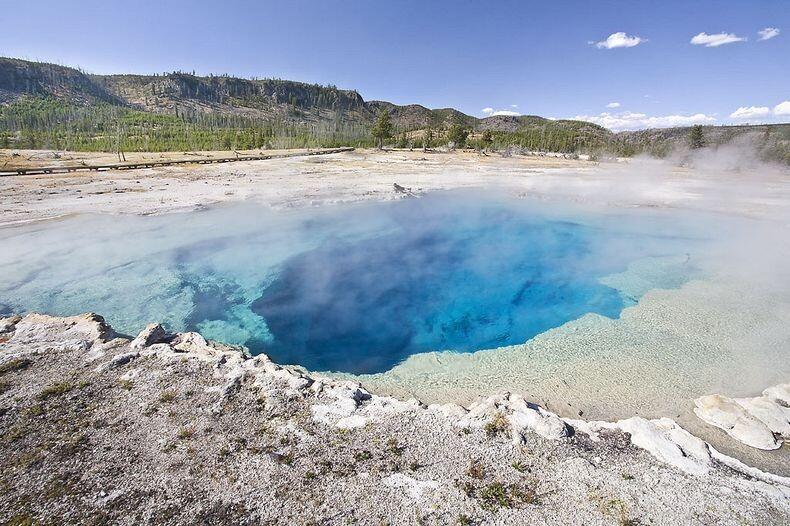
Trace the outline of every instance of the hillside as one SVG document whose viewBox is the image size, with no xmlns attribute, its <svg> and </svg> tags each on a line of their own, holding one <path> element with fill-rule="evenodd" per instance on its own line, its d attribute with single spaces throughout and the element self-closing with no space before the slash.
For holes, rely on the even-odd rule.
<svg viewBox="0 0 790 526">
<path fill-rule="evenodd" d="M 428 127 L 431 147 L 448 143 L 446 132 L 455 123 L 471 131 L 468 146 L 599 154 L 632 155 L 643 152 L 660 155 L 685 146 L 690 128 L 677 128 L 615 133 L 593 123 L 570 120 L 554 120 L 532 115 L 477 118 L 451 108 L 430 109 L 417 104 L 399 105 L 384 101 L 365 101 L 357 91 L 279 79 L 243 79 L 223 75 L 200 76 L 179 71 L 160 75 L 93 75 L 65 66 L 0 57 L 0 147 L 50 148 L 91 151 L 138 150 L 201 150 L 309 147 L 372 146 L 370 131 L 380 111 L 387 111 L 393 123 L 397 146 L 423 147 Z M 717 145 L 738 139 L 757 144 L 762 154 L 770 158 L 790 162 L 790 125 L 704 127 L 709 145 Z"/>
<path fill-rule="evenodd" d="M 790 123 L 781 124 L 749 125 L 702 126 L 706 144 L 713 145 L 734 144 L 751 148 L 762 157 L 790 164 Z M 615 139 L 619 142 L 621 151 L 627 155 L 638 153 L 645 149 L 646 144 L 657 150 L 652 152 L 659 155 L 677 149 L 684 148 L 687 144 L 690 131 L 690 127 L 675 127 L 673 128 L 651 129 L 617 133 Z"/>
</svg>

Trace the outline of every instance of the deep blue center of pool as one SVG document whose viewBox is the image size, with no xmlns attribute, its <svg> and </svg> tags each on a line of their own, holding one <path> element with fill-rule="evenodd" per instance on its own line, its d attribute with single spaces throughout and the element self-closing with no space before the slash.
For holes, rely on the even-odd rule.
<svg viewBox="0 0 790 526">
<path fill-rule="evenodd" d="M 484 214 L 471 222 L 453 214 L 425 228 L 424 217 L 404 217 L 394 233 L 351 242 L 329 242 L 313 250 L 294 256 L 285 262 L 277 279 L 252 303 L 252 310 L 265 319 L 274 340 L 247 342 L 252 350 L 266 352 L 281 363 L 300 363 L 313 370 L 336 370 L 360 373 L 386 370 L 410 355 L 433 350 L 473 351 L 525 342 L 528 338 L 590 312 L 616 318 L 624 304 L 619 292 L 596 282 L 601 270 L 590 256 L 596 233 L 578 224 L 520 216 L 500 210 Z M 419 212 L 431 215 L 430 209 Z"/>
<path fill-rule="evenodd" d="M 636 216 L 599 217 L 578 212 L 557 213 L 553 207 L 523 200 L 464 193 L 449 193 L 418 199 L 277 213 L 255 205 L 227 206 L 200 212 L 146 218 L 90 216 L 0 232 L 0 240 L 7 249 L 0 257 L 5 272 L 0 277 L 0 313 L 35 310 L 64 315 L 96 310 L 118 330 L 133 335 L 147 323 L 162 320 L 170 330 L 197 330 L 208 338 L 246 346 L 254 353 L 266 353 L 278 363 L 298 364 L 312 370 L 369 373 L 385 371 L 415 353 L 446 350 L 468 352 L 520 343 L 590 312 L 613 318 L 637 299 L 601 283 L 601 278 L 624 270 L 629 263 L 643 257 L 680 254 L 688 249 L 689 241 L 655 218 Z"/>
</svg>

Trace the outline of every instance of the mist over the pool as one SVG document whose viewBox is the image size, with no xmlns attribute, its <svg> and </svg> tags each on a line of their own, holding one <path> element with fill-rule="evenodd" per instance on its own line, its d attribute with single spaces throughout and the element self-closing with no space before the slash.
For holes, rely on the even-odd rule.
<svg viewBox="0 0 790 526">
<path fill-rule="evenodd" d="M 102 312 L 116 328 L 133 335 L 151 320 L 161 320 L 172 330 L 196 330 L 214 340 L 247 346 L 254 353 L 264 352 L 280 363 L 299 364 L 311 370 L 369 373 L 386 371 L 412 354 L 433 351 L 469 352 L 522 343 L 543 332 L 592 312 L 613 319 L 651 288 L 675 288 L 702 272 L 699 263 L 718 239 L 707 218 L 649 210 L 598 210 L 510 197 L 494 192 L 452 191 L 401 201 L 281 211 L 250 204 L 227 205 L 197 212 L 150 217 L 84 216 L 3 233 L 5 275 L 0 284 L 3 311 L 41 311 L 65 315 L 91 310 Z M 625 270 L 629 264 L 646 259 L 654 260 L 659 271 L 635 288 L 616 287 L 606 278 Z"/>
</svg>

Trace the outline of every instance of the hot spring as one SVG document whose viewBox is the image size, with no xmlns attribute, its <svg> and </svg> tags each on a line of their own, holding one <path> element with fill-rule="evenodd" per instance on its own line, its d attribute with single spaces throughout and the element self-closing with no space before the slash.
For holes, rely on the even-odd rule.
<svg viewBox="0 0 790 526">
<path fill-rule="evenodd" d="M 437 351 L 465 353 L 524 343 L 535 336 L 591 313 L 615 320 L 651 288 L 676 288 L 699 273 L 694 255 L 711 241 L 674 216 L 656 212 L 596 212 L 485 193 L 444 192 L 417 199 L 283 211 L 250 204 L 227 205 L 195 212 L 148 217 L 94 215 L 1 230 L 0 313 L 37 311 L 66 316 L 92 310 L 102 314 L 115 329 L 133 336 L 146 324 L 158 320 L 171 330 L 193 330 L 218 341 L 247 346 L 253 354 L 265 353 L 278 363 L 301 365 L 310 370 L 359 374 L 385 372 L 415 354 Z M 651 273 L 629 287 L 612 278 L 639 261 L 660 261 Z"/>
</svg>

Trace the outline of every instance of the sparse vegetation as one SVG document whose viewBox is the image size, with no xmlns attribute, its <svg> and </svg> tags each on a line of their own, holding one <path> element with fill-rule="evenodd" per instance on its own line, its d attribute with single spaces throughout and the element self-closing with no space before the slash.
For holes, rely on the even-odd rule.
<svg viewBox="0 0 790 526">
<path fill-rule="evenodd" d="M 372 458 L 372 454 L 370 451 L 364 450 L 363 451 L 359 451 L 355 453 L 354 457 L 356 461 L 361 462 L 369 460 Z"/>
<path fill-rule="evenodd" d="M 480 480 L 484 479 L 486 472 L 485 468 L 481 462 L 475 460 L 471 462 L 469 467 L 467 470 L 467 475 L 472 478 Z"/>
<path fill-rule="evenodd" d="M 178 440 L 186 440 L 190 439 L 194 436 L 195 432 L 194 428 L 186 427 L 180 430 L 177 436 Z"/>
<path fill-rule="evenodd" d="M 496 509 L 497 507 L 510 508 L 525 504 L 534 505 L 539 504 L 538 495 L 534 488 L 523 486 L 516 484 L 506 484 L 496 481 L 484 487 L 479 492 L 479 498 L 484 509 Z"/>
<path fill-rule="evenodd" d="M 505 416 L 501 412 L 497 412 L 490 421 L 485 424 L 484 429 L 488 437 L 494 437 L 509 430 L 510 425 Z"/>
<path fill-rule="evenodd" d="M 32 363 L 29 359 L 25 358 L 16 358 L 18 359 L 13 359 L 0 364 L 0 375 L 25 369 Z"/>
<path fill-rule="evenodd" d="M 170 403 L 176 400 L 177 396 L 178 395 L 174 392 L 176 391 L 169 390 L 165 390 L 160 394 L 159 401 L 162 403 Z"/>
<path fill-rule="evenodd" d="M 512 467 L 517 471 L 521 473 L 525 473 L 529 471 L 529 466 L 526 464 L 520 461 L 516 461 L 512 463 Z"/>
<path fill-rule="evenodd" d="M 46 400 L 50 398 L 60 396 L 70 391 L 75 388 L 75 385 L 67 381 L 63 381 L 49 386 L 42 390 L 36 397 L 40 400 Z"/>
</svg>

